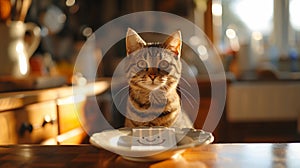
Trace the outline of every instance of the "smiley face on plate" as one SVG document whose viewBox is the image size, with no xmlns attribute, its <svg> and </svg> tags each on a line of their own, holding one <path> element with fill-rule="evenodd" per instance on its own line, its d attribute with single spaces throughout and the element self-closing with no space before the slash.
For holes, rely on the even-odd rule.
<svg viewBox="0 0 300 168">
<path fill-rule="evenodd" d="M 137 150 L 148 149 L 146 150 L 163 149 L 172 147 L 177 144 L 176 143 L 175 132 L 173 129 L 169 128 L 135 128 L 133 129 L 132 130 L 132 144 L 131 149 Z"/>
<path fill-rule="evenodd" d="M 155 136 L 143 136 L 137 139 L 137 141 L 139 144 L 147 146 L 148 145 L 163 145 L 163 143 L 167 140 L 158 135 Z"/>
</svg>

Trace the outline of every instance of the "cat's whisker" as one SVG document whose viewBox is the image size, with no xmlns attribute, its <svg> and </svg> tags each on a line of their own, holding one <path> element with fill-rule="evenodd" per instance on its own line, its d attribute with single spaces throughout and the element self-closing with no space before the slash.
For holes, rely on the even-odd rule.
<svg viewBox="0 0 300 168">
<path fill-rule="evenodd" d="M 197 102 L 197 101 L 192 94 L 185 89 L 184 88 L 180 88 L 180 90 L 179 91 L 184 94 L 184 93 L 189 94 L 187 95 L 191 97 L 189 98 L 193 98 L 192 99 L 196 104 Z M 181 92 L 182 89 L 183 92 Z"/>
<path fill-rule="evenodd" d="M 185 98 L 192 108 L 194 108 L 194 106 L 188 97 L 182 92 L 181 93 Z"/>
<path fill-rule="evenodd" d="M 137 85 L 139 84 L 137 83 L 145 83 L 145 81 L 143 80 L 135 80 L 137 81 L 133 81 L 132 84 Z"/>
<path fill-rule="evenodd" d="M 198 104 L 198 101 L 194 98 L 192 94 L 191 94 L 186 90 L 182 88 L 180 89 L 182 90 L 177 89 L 181 94 L 182 96 L 183 94 L 184 99 L 186 99 L 188 103 L 192 106 L 193 109 L 194 107 L 193 103 L 194 104 Z M 192 98 L 193 102 L 191 100 Z M 182 99 L 183 101 L 183 98 Z"/>
</svg>

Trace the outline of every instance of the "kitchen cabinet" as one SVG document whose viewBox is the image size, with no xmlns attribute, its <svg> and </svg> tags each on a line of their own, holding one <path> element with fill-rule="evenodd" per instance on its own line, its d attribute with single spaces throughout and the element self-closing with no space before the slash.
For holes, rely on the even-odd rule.
<svg viewBox="0 0 300 168">
<path fill-rule="evenodd" d="M 105 79 L 100 80 L 83 86 L 67 86 L 56 88 L 29 91 L 9 92 L 0 93 L 0 144 L 77 144 L 82 142 L 86 135 L 81 125 L 83 119 L 86 100 L 87 97 L 99 95 L 107 89 L 109 88 L 109 81 Z"/>
<path fill-rule="evenodd" d="M 297 128 L 300 124 L 300 106 L 299 102 L 300 96 L 300 82 L 291 80 L 283 81 L 241 81 L 233 83 L 228 87 L 227 109 L 226 110 L 227 127 L 226 142 L 290 142 L 299 141 L 300 137 L 299 129 L 298 131 Z"/>
</svg>

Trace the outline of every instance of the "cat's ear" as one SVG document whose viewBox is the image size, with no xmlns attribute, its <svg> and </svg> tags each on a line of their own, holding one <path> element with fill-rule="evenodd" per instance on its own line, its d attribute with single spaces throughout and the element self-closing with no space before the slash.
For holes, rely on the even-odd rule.
<svg viewBox="0 0 300 168">
<path fill-rule="evenodd" d="M 180 57 L 181 50 L 182 44 L 181 32 L 180 31 L 176 31 L 178 32 L 175 32 L 170 36 L 168 38 L 164 43 L 163 45 L 165 49 L 168 49 L 173 52 L 179 57 Z"/>
<path fill-rule="evenodd" d="M 126 50 L 128 55 L 133 52 L 137 50 L 142 48 L 142 47 L 147 44 L 146 43 L 133 29 L 129 28 L 128 28 L 126 36 Z"/>
</svg>

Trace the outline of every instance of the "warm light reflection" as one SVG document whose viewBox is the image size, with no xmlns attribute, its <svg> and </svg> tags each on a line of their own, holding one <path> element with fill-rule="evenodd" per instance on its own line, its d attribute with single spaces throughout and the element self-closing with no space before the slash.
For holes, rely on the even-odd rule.
<svg viewBox="0 0 300 168">
<path fill-rule="evenodd" d="M 28 66 L 27 59 L 24 53 L 20 53 L 22 54 L 19 54 L 19 63 L 20 73 L 23 75 L 27 74 L 28 70 Z"/>
<path fill-rule="evenodd" d="M 66 2 L 66 6 L 70 6 L 69 7 L 74 5 L 75 4 L 75 0 L 66 0 L 65 4 Z"/>
<path fill-rule="evenodd" d="M 73 137 L 75 137 L 82 134 L 84 131 L 80 128 L 76 128 L 78 129 L 74 129 L 70 131 L 57 136 L 57 142 L 61 143 Z"/>
<path fill-rule="evenodd" d="M 253 32 L 251 36 L 251 47 L 254 55 L 255 54 L 256 56 L 261 55 L 264 53 L 263 38 L 263 36 L 261 32 Z"/>
<path fill-rule="evenodd" d="M 87 27 L 83 29 L 82 34 L 83 36 L 87 37 L 91 36 L 93 32 L 92 28 L 88 27 Z"/>
<path fill-rule="evenodd" d="M 23 148 L 19 154 L 22 155 L 24 159 L 29 160 L 30 160 L 32 156 L 32 152 L 30 148 L 24 148 L 24 150 Z"/>
<path fill-rule="evenodd" d="M 206 61 L 208 59 L 208 55 L 206 47 L 202 45 L 199 45 L 197 49 L 197 50 L 202 61 Z"/>
<path fill-rule="evenodd" d="M 226 35 L 229 39 L 233 39 L 236 38 L 236 33 L 232 28 L 231 30 L 230 28 L 226 30 Z"/>
<path fill-rule="evenodd" d="M 84 100 L 87 98 L 83 95 L 78 94 L 78 95 L 71 96 L 66 98 L 58 99 L 57 102 L 58 105 L 73 104 L 79 103 L 84 101 Z"/>
<path fill-rule="evenodd" d="M 28 71 L 28 65 L 26 56 L 24 52 L 25 52 L 24 49 L 24 44 L 22 42 L 18 42 L 20 43 L 17 43 L 16 48 L 16 50 L 18 54 L 19 66 L 19 70 L 21 74 L 22 75 L 26 75 Z"/>
<path fill-rule="evenodd" d="M 16 50 L 18 54 L 21 53 L 25 52 L 24 51 L 24 46 L 22 42 L 18 42 L 16 46 Z"/>
<path fill-rule="evenodd" d="M 254 32 L 253 31 L 252 36 L 253 39 L 258 41 L 263 39 L 263 36 L 261 32 Z"/>
<path fill-rule="evenodd" d="M 192 36 L 191 38 L 190 36 L 189 42 L 191 45 L 196 46 L 200 44 L 200 38 L 196 36 Z"/>
<path fill-rule="evenodd" d="M 238 51 L 240 48 L 239 39 L 237 35 L 235 30 L 231 28 L 228 28 L 225 33 L 227 38 L 229 39 L 230 48 L 234 51 Z"/>
<path fill-rule="evenodd" d="M 188 161 L 183 157 L 180 155 L 175 155 L 174 158 L 167 160 L 160 162 L 155 163 L 150 166 L 150 168 L 160 168 L 164 167 L 181 168 L 207 168 L 207 166 L 206 164 L 202 162 L 197 160 L 193 161 Z"/>
<path fill-rule="evenodd" d="M 51 116 L 50 115 L 46 115 L 45 114 L 44 119 L 46 122 L 50 122 L 51 120 Z"/>
</svg>

